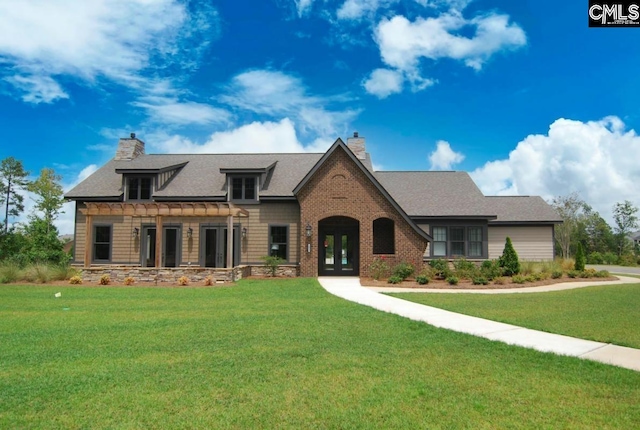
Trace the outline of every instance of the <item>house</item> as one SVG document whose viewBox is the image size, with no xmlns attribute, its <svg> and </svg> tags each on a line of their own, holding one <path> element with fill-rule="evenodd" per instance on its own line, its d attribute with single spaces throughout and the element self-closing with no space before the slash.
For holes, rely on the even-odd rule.
<svg viewBox="0 0 640 430">
<path fill-rule="evenodd" d="M 162 272 L 163 278 L 172 279 L 179 275 L 202 277 L 208 274 L 224 279 L 235 279 L 261 269 L 264 255 L 278 256 L 287 262 L 283 267 L 290 273 L 303 276 L 334 275 L 365 275 L 375 258 L 384 258 L 391 264 L 405 260 L 419 267 L 429 259 L 465 257 L 470 260 L 494 259 L 501 255 L 506 237 L 510 236 L 521 259 L 542 260 L 554 258 L 554 224 L 562 222 L 554 210 L 538 196 L 485 197 L 466 172 L 375 172 L 363 138 L 356 133 L 345 144 L 340 138 L 324 153 L 266 154 L 145 154 L 145 144 L 133 135 L 120 141 L 114 158 L 66 194 L 66 198 L 76 202 L 75 244 L 75 263 L 83 267 L 84 275 L 90 278 L 102 273 L 118 274 L 127 273 L 143 278 Z"/>
</svg>

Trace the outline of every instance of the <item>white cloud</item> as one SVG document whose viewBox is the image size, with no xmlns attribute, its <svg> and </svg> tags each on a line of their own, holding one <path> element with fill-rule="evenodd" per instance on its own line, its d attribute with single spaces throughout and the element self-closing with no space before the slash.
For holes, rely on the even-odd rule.
<svg viewBox="0 0 640 430">
<path fill-rule="evenodd" d="M 292 119 L 300 131 L 304 134 L 316 135 L 323 138 L 334 137 L 346 131 L 348 124 L 361 112 L 356 109 L 342 109 L 330 110 L 328 106 L 351 101 L 347 96 L 334 96 L 324 97 L 309 95 L 301 80 L 296 77 L 278 71 L 264 70 L 252 70 L 235 76 L 228 88 L 228 94 L 219 98 L 221 101 L 236 108 L 280 119 L 284 117 Z"/>
<path fill-rule="evenodd" d="M 312 6 L 314 0 L 294 0 L 299 17 L 303 16 L 309 12 Z"/>
<path fill-rule="evenodd" d="M 431 164 L 430 170 L 451 170 L 452 166 L 463 161 L 465 157 L 464 154 L 453 151 L 449 143 L 445 141 L 438 141 L 436 148 L 429 156 L 429 160 Z"/>
<path fill-rule="evenodd" d="M 376 69 L 371 74 L 363 83 L 363 85 L 367 93 L 377 96 L 379 98 L 385 98 L 392 94 L 400 93 L 403 87 L 404 77 L 402 73 L 396 70 L 382 69 Z"/>
<path fill-rule="evenodd" d="M 346 0 L 337 11 L 337 18 L 342 20 L 347 19 L 359 19 L 366 15 L 370 15 L 375 12 L 381 7 L 395 2 L 398 0 Z"/>
<path fill-rule="evenodd" d="M 59 99 L 65 99 L 70 97 L 61 87 L 58 83 L 50 77 L 46 76 L 25 76 L 15 75 L 3 79 L 11 84 L 22 93 L 22 100 L 26 102 L 35 104 L 44 103 L 51 103 Z"/>
<path fill-rule="evenodd" d="M 193 124 L 224 124 L 229 123 L 231 117 L 230 113 L 223 109 L 217 108 L 207 104 L 192 102 L 182 102 L 174 98 L 168 97 L 150 97 L 141 97 L 138 101 L 132 103 L 132 105 L 144 108 L 148 111 L 153 120 L 166 124 L 174 124 L 178 125 Z"/>
<path fill-rule="evenodd" d="M 626 131 L 623 123 L 618 117 L 608 117 L 601 120 L 585 122 L 558 118 L 550 127 L 547 135 L 529 135 L 509 154 L 509 158 L 488 163 L 470 173 L 485 194 L 507 195 L 511 194 L 540 195 L 545 199 L 576 192 L 606 218 L 610 220 L 612 205 L 627 199 L 639 205 L 637 186 L 640 181 L 640 169 L 637 164 L 640 159 L 640 138 L 634 130 Z"/>
<path fill-rule="evenodd" d="M 161 81 L 164 86 L 164 97 L 182 78 L 170 66 L 175 65 L 183 73 L 196 67 L 211 39 L 217 37 L 216 23 L 218 19 L 216 10 L 206 2 L 195 2 L 188 6 L 179 0 L 94 0 L 87 2 L 72 0 L 41 1 L 35 0 L 23 0 L 19 2 L 0 2 L 0 63 L 8 65 L 2 73 L 6 82 L 10 83 L 24 101 L 32 103 L 48 103 L 70 96 L 60 85 L 60 78 L 73 79 L 87 86 L 99 86 L 106 80 L 132 89 L 143 96 L 156 95 L 158 77 L 150 78 L 171 69 L 169 77 Z"/>
<path fill-rule="evenodd" d="M 287 117 L 278 122 L 255 122 L 230 130 L 213 133 L 206 142 L 200 144 L 180 135 L 157 134 L 150 137 L 149 141 L 153 142 L 152 146 L 162 152 L 173 153 L 282 153 L 315 152 L 325 151 L 333 141 L 318 139 L 309 145 L 305 146 L 298 140 L 294 123 Z"/>
<path fill-rule="evenodd" d="M 449 58 L 463 61 L 468 66 L 478 70 L 493 55 L 498 52 L 518 48 L 526 44 L 526 37 L 524 32 L 517 24 L 509 23 L 509 17 L 505 15 L 489 14 L 467 20 L 460 13 L 449 12 L 434 18 L 419 18 L 412 22 L 403 16 L 396 16 L 390 19 L 384 19 L 378 25 L 376 31 L 376 41 L 378 42 L 382 59 L 387 65 L 402 70 L 416 70 L 422 57 L 434 60 L 442 58 Z M 475 28 L 474 37 L 466 37 L 455 33 L 466 28 Z"/>
</svg>

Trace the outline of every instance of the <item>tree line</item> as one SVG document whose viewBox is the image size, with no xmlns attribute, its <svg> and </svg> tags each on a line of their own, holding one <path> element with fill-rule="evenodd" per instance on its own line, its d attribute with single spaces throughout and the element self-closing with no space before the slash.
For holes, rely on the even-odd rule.
<svg viewBox="0 0 640 430">
<path fill-rule="evenodd" d="M 564 223 L 555 225 L 556 254 L 564 258 L 571 258 L 575 256 L 581 246 L 586 256 L 587 263 L 594 264 L 611 264 L 638 265 L 640 257 L 640 248 L 631 239 L 631 235 L 636 232 L 639 226 L 638 219 L 638 208 L 627 200 L 614 204 L 612 210 L 614 226 L 610 226 L 604 218 L 580 197 L 579 193 L 572 193 L 568 195 L 555 197 L 550 203 L 562 219 Z"/>
<path fill-rule="evenodd" d="M 62 207 L 64 202 L 63 189 L 60 183 L 62 178 L 51 168 L 43 168 L 36 180 L 29 180 L 30 173 L 24 169 L 22 162 L 11 156 L 0 161 L 0 205 L 4 214 L 3 226 L 0 232 L 0 261 L 12 261 L 22 265 L 33 263 L 47 263 L 60 264 L 69 262 L 69 255 L 63 252 L 64 244 L 58 239 L 59 233 L 54 222 L 62 212 Z M 10 218 L 19 217 L 25 210 L 24 196 L 28 191 L 34 200 L 34 206 L 25 223 L 10 224 Z"/>
</svg>

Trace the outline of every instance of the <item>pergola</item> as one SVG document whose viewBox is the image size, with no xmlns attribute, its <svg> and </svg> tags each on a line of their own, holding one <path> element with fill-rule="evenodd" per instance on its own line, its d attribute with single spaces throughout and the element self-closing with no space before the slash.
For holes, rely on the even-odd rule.
<svg viewBox="0 0 640 430">
<path fill-rule="evenodd" d="M 230 203 L 207 202 L 175 203 L 97 203 L 87 202 L 85 208 L 80 209 L 81 213 L 86 216 L 86 223 L 84 267 L 89 267 L 91 259 L 92 230 L 93 216 L 106 216 L 110 215 L 140 217 L 156 217 L 156 249 L 162 249 L 163 231 L 162 226 L 164 217 L 227 217 L 227 247 L 228 245 L 226 267 L 230 269 L 233 265 L 233 217 L 248 217 L 249 213 L 245 210 Z M 155 258 L 155 267 L 160 267 L 161 261 L 161 253 L 157 252 Z"/>
</svg>

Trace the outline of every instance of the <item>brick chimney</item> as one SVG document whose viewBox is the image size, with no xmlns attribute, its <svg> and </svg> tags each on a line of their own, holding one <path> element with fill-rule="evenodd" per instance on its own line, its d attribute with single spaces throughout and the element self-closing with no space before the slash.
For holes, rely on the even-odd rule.
<svg viewBox="0 0 640 430">
<path fill-rule="evenodd" d="M 132 160 L 140 155 L 144 155 L 145 151 L 145 143 L 137 138 L 136 139 L 135 133 L 131 133 L 129 138 L 121 138 L 119 141 L 118 146 L 115 157 L 115 160 Z"/>
<path fill-rule="evenodd" d="M 366 158 L 365 137 L 359 137 L 358 132 L 354 132 L 353 137 L 349 137 L 347 140 L 347 146 L 354 154 L 357 158 L 361 160 L 365 160 Z"/>
</svg>

